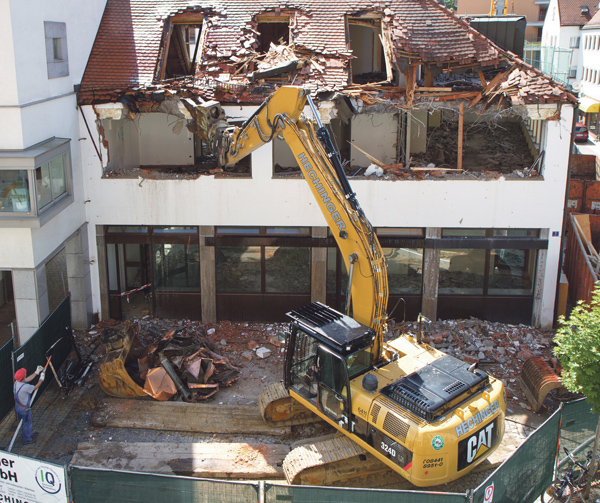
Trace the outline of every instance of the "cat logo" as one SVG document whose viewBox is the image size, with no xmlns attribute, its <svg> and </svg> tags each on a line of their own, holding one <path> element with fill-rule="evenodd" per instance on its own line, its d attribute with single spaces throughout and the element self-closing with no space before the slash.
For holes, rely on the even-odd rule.
<svg viewBox="0 0 600 503">
<path fill-rule="evenodd" d="M 460 470 L 465 468 L 471 464 L 479 458 L 496 444 L 498 440 L 498 433 L 497 420 L 493 421 L 475 432 L 470 436 L 462 440 L 459 444 L 459 458 L 458 469 Z"/>
</svg>

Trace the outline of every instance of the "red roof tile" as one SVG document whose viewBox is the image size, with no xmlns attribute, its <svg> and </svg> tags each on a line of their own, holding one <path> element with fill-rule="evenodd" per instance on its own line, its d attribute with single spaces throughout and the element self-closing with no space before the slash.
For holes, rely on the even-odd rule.
<svg viewBox="0 0 600 503">
<path fill-rule="evenodd" d="M 560 20 L 561 26 L 582 26 L 589 22 L 598 11 L 598 2 L 589 0 L 558 0 Z"/>
<path fill-rule="evenodd" d="M 338 89 L 348 84 L 349 62 L 352 56 L 347 43 L 345 18 L 369 11 L 380 13 L 384 23 L 389 27 L 393 43 L 393 53 L 397 64 L 422 61 L 443 64 L 467 64 L 492 65 L 497 63 L 503 54 L 496 46 L 435 0 L 397 0 L 386 2 L 371 0 L 297 0 L 283 1 L 261 0 L 226 0 L 197 3 L 189 0 L 108 0 L 104 14 L 81 85 L 79 97 L 80 103 L 104 101 L 117 89 L 123 90 L 152 83 L 158 64 L 165 20 L 174 14 L 193 11 L 207 14 L 210 25 L 204 53 L 206 62 L 218 71 L 230 54 L 244 49 L 244 42 L 252 42 L 252 28 L 255 15 L 278 9 L 295 13 L 295 21 L 292 27 L 293 44 L 316 54 L 324 71 L 304 72 L 303 81 L 323 88 Z"/>
</svg>

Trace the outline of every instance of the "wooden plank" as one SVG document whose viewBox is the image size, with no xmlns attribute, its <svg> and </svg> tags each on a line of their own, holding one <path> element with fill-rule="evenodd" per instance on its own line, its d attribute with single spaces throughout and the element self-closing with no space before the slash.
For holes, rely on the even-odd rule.
<svg viewBox="0 0 600 503">
<path fill-rule="evenodd" d="M 386 165 L 383 162 L 372 156 L 368 153 L 350 141 L 348 141 L 349 144 L 354 148 L 355 148 L 365 155 L 371 162 L 381 167 Z"/>
<path fill-rule="evenodd" d="M 482 71 L 479 71 L 478 74 L 482 87 L 485 88 L 487 84 L 486 80 Z"/>
<path fill-rule="evenodd" d="M 291 448 L 284 444 L 240 443 L 199 443 L 115 442 L 84 442 L 79 444 L 71 461 L 72 466 L 101 468 L 185 476 L 228 479 L 284 479 L 282 463 Z"/>
<path fill-rule="evenodd" d="M 262 419 L 257 405 L 201 404 L 178 402 L 165 402 L 142 400 L 107 398 L 92 415 L 91 422 L 94 426 L 110 427 L 153 429 L 158 430 L 224 434 L 244 432 L 248 434 L 263 434 L 277 436 L 281 436 L 289 433 L 288 425 L 276 426 L 268 424 Z"/>
<path fill-rule="evenodd" d="M 415 92 L 452 92 L 454 88 L 450 87 L 439 87 L 426 86 L 422 87 L 419 87 L 415 88 Z"/>
</svg>

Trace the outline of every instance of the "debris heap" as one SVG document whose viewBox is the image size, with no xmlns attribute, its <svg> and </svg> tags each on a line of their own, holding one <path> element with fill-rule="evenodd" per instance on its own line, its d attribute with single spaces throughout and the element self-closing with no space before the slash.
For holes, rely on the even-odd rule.
<svg viewBox="0 0 600 503">
<path fill-rule="evenodd" d="M 104 391 L 113 396 L 123 397 L 148 395 L 158 400 L 169 400 L 179 397 L 186 402 L 195 402 L 205 400 L 213 396 L 221 387 L 232 385 L 239 377 L 240 369 L 230 362 L 228 358 L 214 351 L 207 336 L 202 329 L 194 331 L 188 327 L 168 330 L 165 334 L 153 327 L 148 327 L 147 333 L 141 334 L 138 322 L 131 323 L 127 322 L 110 324 L 104 328 L 102 341 L 106 348 L 106 355 L 100 367 L 100 382 Z"/>
</svg>

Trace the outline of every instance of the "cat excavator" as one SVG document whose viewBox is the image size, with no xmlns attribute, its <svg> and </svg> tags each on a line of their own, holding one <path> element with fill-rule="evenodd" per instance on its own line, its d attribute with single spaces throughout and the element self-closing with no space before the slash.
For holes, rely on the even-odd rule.
<svg viewBox="0 0 600 503">
<path fill-rule="evenodd" d="M 307 414 L 315 414 L 335 428 L 341 434 L 331 439 L 305 444 L 293 449 L 284 460 L 284 471 L 289 482 L 316 485 L 339 485 L 350 479 L 393 469 L 416 486 L 424 487 L 447 483 L 468 473 L 495 450 L 503 438 L 506 397 L 502 382 L 472 365 L 440 351 L 422 341 L 421 332 L 402 335 L 388 342 L 387 306 L 388 288 L 385 259 L 374 229 L 361 208 L 344 172 L 340 157 L 308 91 L 299 87 L 283 86 L 269 96 L 251 117 L 238 127 L 230 125 L 218 101 L 186 104 L 204 138 L 222 166 L 231 165 L 276 137 L 282 137 L 290 148 L 341 251 L 348 273 L 348 301 L 343 313 L 318 302 L 288 312 L 290 329 L 286 336 L 286 353 L 283 381 L 264 389 L 258 401 L 264 419 L 269 422 L 290 421 Z M 304 113 L 305 107 L 312 112 L 312 120 Z"/>
</svg>

